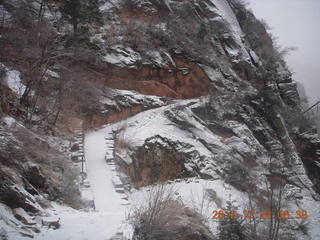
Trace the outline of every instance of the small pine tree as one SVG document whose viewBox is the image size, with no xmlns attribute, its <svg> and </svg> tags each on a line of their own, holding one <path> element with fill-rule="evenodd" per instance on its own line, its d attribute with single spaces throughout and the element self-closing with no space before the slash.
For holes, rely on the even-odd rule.
<svg viewBox="0 0 320 240">
<path fill-rule="evenodd" d="M 98 0 L 61 0 L 62 4 L 60 8 L 63 18 L 67 20 L 68 22 L 72 24 L 74 32 L 76 35 L 78 28 L 79 24 L 86 23 L 93 23 L 102 24 L 102 18 L 101 13 L 99 9 L 99 4 Z"/>
<path fill-rule="evenodd" d="M 242 225 L 241 224 L 237 218 L 233 219 L 228 217 L 224 217 L 226 218 L 220 220 L 219 225 L 219 239 L 222 240 L 244 240 L 245 238 L 244 234 L 243 233 Z M 232 202 L 228 201 L 227 204 L 227 209 L 228 211 L 233 210 L 237 211 L 237 207 L 233 206 Z"/>
</svg>

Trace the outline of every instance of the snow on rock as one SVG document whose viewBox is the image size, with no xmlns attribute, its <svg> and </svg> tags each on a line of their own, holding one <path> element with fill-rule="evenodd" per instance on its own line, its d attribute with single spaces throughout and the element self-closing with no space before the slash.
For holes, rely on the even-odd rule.
<svg viewBox="0 0 320 240">
<path fill-rule="evenodd" d="M 241 38 L 243 35 L 241 28 L 237 19 L 235 15 L 230 6 L 226 0 L 211 0 L 211 2 L 217 7 L 210 7 L 213 12 L 217 12 L 228 24 L 231 33 L 234 40 L 235 40 L 244 59 L 250 59 L 250 57 L 243 43 Z M 236 49 L 229 49 L 231 54 L 235 54 Z"/>
<path fill-rule="evenodd" d="M 127 139 L 132 139 L 132 143 L 133 147 L 138 147 L 143 145 L 145 140 L 151 137 L 156 135 L 160 135 L 171 139 L 175 141 L 178 141 L 190 143 L 194 143 L 193 137 L 191 134 L 179 129 L 175 126 L 172 123 L 165 115 L 165 110 L 170 110 L 171 106 L 165 106 L 163 107 L 143 112 L 129 119 L 128 120 L 128 127 L 125 131 L 125 135 Z M 199 149 L 203 149 L 203 153 L 207 152 L 200 144 Z"/>
<path fill-rule="evenodd" d="M 125 127 L 119 127 L 120 132 L 118 137 L 126 140 L 129 147 L 125 149 L 116 150 L 117 157 L 127 164 L 131 164 L 134 158 L 136 160 L 135 151 L 142 148 L 148 149 L 151 146 L 161 146 L 161 148 L 176 152 L 184 156 L 184 168 L 195 176 L 198 173 L 211 176 L 213 178 L 220 178 L 222 173 L 232 166 L 244 165 L 246 158 L 257 158 L 265 153 L 264 149 L 255 138 L 251 130 L 244 124 L 234 121 L 228 121 L 224 122 L 224 128 L 229 129 L 229 133 L 225 135 L 211 130 L 207 123 L 196 116 L 192 110 L 205 104 L 200 100 L 189 100 L 177 101 L 177 104 L 172 104 L 143 112 L 126 120 Z M 218 124 L 217 128 L 222 128 Z"/>
<path fill-rule="evenodd" d="M 133 159 L 131 157 L 131 153 L 127 151 L 129 150 L 124 149 L 120 149 L 118 150 L 117 150 L 116 154 L 117 158 L 121 159 L 124 162 L 129 165 L 133 163 Z"/>
<path fill-rule="evenodd" d="M 294 82 L 286 83 L 278 83 L 278 86 L 281 94 L 284 100 L 288 100 L 288 99 L 297 104 L 299 104 L 300 100 L 297 88 L 297 83 L 293 81 Z"/>
<path fill-rule="evenodd" d="M 253 50 L 250 50 L 249 53 L 254 63 L 254 64 L 258 64 L 261 65 L 262 64 L 259 57 L 257 55 Z"/>
<path fill-rule="evenodd" d="M 149 60 L 143 63 L 151 64 L 158 67 L 163 67 L 169 64 L 172 64 L 173 66 L 177 66 L 176 65 L 172 58 L 170 54 L 164 51 L 149 51 L 145 53 L 148 59 Z M 164 24 L 163 23 L 160 27 L 165 29 L 166 28 Z"/>
<path fill-rule="evenodd" d="M 136 68 L 140 64 L 150 64 L 158 67 L 162 67 L 166 65 L 171 64 L 175 67 L 175 64 L 170 54 L 162 50 L 154 51 L 156 50 L 151 50 L 144 53 L 144 59 L 139 53 L 134 51 L 132 48 L 121 45 L 115 45 L 108 49 L 107 52 L 103 58 L 104 61 L 122 67 Z M 93 42 L 95 40 L 103 44 L 105 41 L 101 38 L 101 34 L 97 34 L 92 38 Z M 164 23 L 159 27 L 165 28 Z"/>
<path fill-rule="evenodd" d="M 109 11 L 110 11 L 110 9 L 114 8 L 118 8 L 120 6 L 121 0 L 105 0 L 101 1 L 102 3 L 99 8 L 102 13 Z"/>
<path fill-rule="evenodd" d="M 162 67 L 164 62 L 164 61 L 160 53 L 161 52 L 155 51 L 148 51 L 146 54 L 156 66 Z"/>
<path fill-rule="evenodd" d="M 36 223 L 25 211 L 25 210 L 21 208 L 17 208 L 13 210 L 14 214 L 15 217 L 25 224 L 30 225 L 35 225 Z"/>
<path fill-rule="evenodd" d="M 15 185 L 10 186 L 11 189 L 18 194 L 21 198 L 25 199 L 25 203 L 24 204 L 26 208 L 31 209 L 29 210 L 35 212 L 39 212 L 43 211 L 43 209 L 37 202 L 36 198 L 28 192 L 21 186 L 17 184 L 13 184 Z"/>
<path fill-rule="evenodd" d="M 135 64 L 136 64 L 141 61 L 142 61 L 140 54 L 136 52 L 129 47 L 125 47 L 121 45 L 117 45 L 110 49 L 110 52 L 106 54 L 103 58 L 104 61 L 113 64 L 117 65 L 121 67 L 128 67 L 135 68 Z"/>
<path fill-rule="evenodd" d="M 8 239 L 12 239 L 14 240 L 18 239 L 21 240 L 28 239 L 30 238 L 25 238 L 20 235 L 19 232 L 18 232 L 21 225 L 21 224 L 14 216 L 11 209 L 9 208 L 5 205 L 1 203 L 0 204 L 0 230 L 2 230 L 8 235 Z"/>
<path fill-rule="evenodd" d="M 0 204 L 0 221 L 8 223 L 10 225 L 14 224 L 15 225 L 19 224 L 19 221 L 14 217 L 11 209 L 5 205 L 1 203 Z"/>
<path fill-rule="evenodd" d="M 308 232 L 308 236 L 299 231 L 296 232 L 297 236 L 297 239 L 313 239 L 315 240 L 320 239 L 319 224 L 320 226 L 320 214 L 319 216 L 320 203 L 319 201 L 315 202 L 314 200 L 305 189 L 302 189 L 300 195 L 301 195 L 300 199 L 296 200 L 296 204 L 292 205 L 291 208 L 294 212 L 298 210 L 303 210 L 307 211 L 308 217 L 306 220 L 302 220 L 298 221 L 298 226 L 300 225 L 307 224 Z"/>
<path fill-rule="evenodd" d="M 231 129 L 233 130 L 233 132 L 237 135 L 227 139 L 226 142 L 238 151 L 238 152 L 243 153 L 256 153 L 256 156 L 257 155 L 265 150 L 264 149 L 257 140 L 252 132 L 246 125 L 238 123 L 239 122 L 233 121 L 228 121 L 224 124 L 227 126 Z"/>
<path fill-rule="evenodd" d="M 6 123 L 8 127 L 11 127 L 15 125 L 16 124 L 16 120 L 13 118 L 9 116 L 5 116 L 7 117 L 3 117 L 2 120 Z"/>
<path fill-rule="evenodd" d="M 122 90 L 121 90 L 109 88 L 107 90 L 102 93 L 102 96 L 100 102 L 107 107 L 112 107 L 118 109 L 116 110 L 121 110 L 122 107 L 130 107 L 136 105 L 142 105 L 146 107 L 156 107 L 161 106 L 165 104 L 162 98 L 160 97 L 155 96 L 151 96 L 140 94 L 134 91 Z"/>
<path fill-rule="evenodd" d="M 58 78 L 56 79 L 60 78 L 60 75 L 56 72 L 48 69 L 46 72 L 46 75 L 47 77 Z"/>
<path fill-rule="evenodd" d="M 6 23 L 7 25 L 9 21 L 10 22 L 12 15 L 7 11 L 3 5 L 0 5 L 0 14 L 2 17 L 2 26 L 6 25 Z"/>
<path fill-rule="evenodd" d="M 21 97 L 27 87 L 22 83 L 21 78 L 21 74 L 19 71 L 15 70 L 11 70 L 4 65 L 2 63 L 1 65 L 6 71 L 6 73 L 4 79 L 4 84 L 9 88 L 16 94 Z"/>
</svg>

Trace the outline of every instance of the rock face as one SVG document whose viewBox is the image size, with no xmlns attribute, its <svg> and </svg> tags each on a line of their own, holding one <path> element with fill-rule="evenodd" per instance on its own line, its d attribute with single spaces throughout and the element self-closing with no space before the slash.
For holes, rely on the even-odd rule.
<svg viewBox="0 0 320 240">
<path fill-rule="evenodd" d="M 175 98 L 189 98 L 202 96 L 208 93 L 209 79 L 202 69 L 196 64 L 186 60 L 178 56 L 172 59 L 173 62 L 166 65 L 160 68 L 151 66 L 142 66 L 136 69 L 125 69 L 112 65 L 108 65 L 108 72 L 104 71 L 103 74 L 104 74 L 108 85 L 115 88 L 135 90 L 143 94 L 149 95 L 164 96 Z M 114 74 L 115 71 L 119 74 Z"/>
<path fill-rule="evenodd" d="M 127 172 L 140 184 L 173 178 L 188 171 L 181 164 L 181 158 L 186 162 L 193 158 L 202 163 L 192 167 L 192 172 L 207 177 L 208 171 L 198 169 L 207 168 L 206 161 L 218 165 L 225 164 L 227 169 L 222 170 L 212 166 L 208 169 L 215 169 L 209 174 L 212 178 L 217 173 L 227 175 L 237 166 L 243 166 L 245 160 L 248 164 L 259 165 L 260 159 L 274 154 L 284 162 L 307 162 L 300 151 L 296 151 L 291 139 L 295 116 L 290 116 L 290 111 L 299 111 L 299 97 L 296 86 L 285 63 L 279 56 L 263 24 L 255 19 L 254 15 L 238 1 L 229 0 L 217 1 L 194 1 L 187 5 L 180 1 L 171 1 L 167 5 L 160 1 L 151 2 L 137 1 L 125 2 L 119 2 L 115 7 L 119 13 L 113 12 L 121 35 L 127 37 L 124 27 L 137 30 L 139 27 L 139 39 L 126 39 L 122 46 L 118 44 L 100 48 L 105 54 L 104 58 L 110 69 L 118 68 L 109 72 L 102 67 L 96 71 L 106 76 L 111 86 L 135 90 L 142 93 L 175 98 L 189 98 L 210 95 L 195 103 L 196 107 L 185 107 L 183 103 L 165 111 L 157 111 L 165 118 L 156 120 L 167 122 L 178 129 L 193 134 L 195 141 L 205 149 L 202 153 L 196 146 L 192 156 L 178 157 L 178 153 L 166 158 L 176 169 L 171 173 L 164 170 L 161 164 L 156 166 L 143 159 L 141 152 L 145 151 L 148 157 L 149 151 L 147 145 L 154 141 L 154 148 L 161 138 L 168 142 L 162 145 L 176 144 L 173 151 L 178 148 L 183 149 L 184 143 L 169 138 L 156 131 L 151 135 L 144 136 L 136 151 L 132 153 L 131 160 L 133 164 Z M 214 145 L 207 139 L 202 139 L 195 131 L 199 124 L 215 139 Z M 165 177 L 152 174 L 154 168 L 162 169 Z M 171 19 L 175 16 L 175 22 L 179 29 L 166 23 Z M 184 14 L 188 12 L 195 14 L 186 19 Z M 248 140 L 243 141 L 241 136 L 246 133 Z M 131 26 L 128 22 L 129 18 L 136 21 Z M 289 149 L 294 150 L 296 155 L 288 154 Z M 101 38 L 96 41 L 102 45 L 105 41 Z M 227 165 L 228 160 L 233 163 L 238 162 L 233 166 Z M 205 151 L 209 151 L 207 159 L 203 156 Z M 162 126 L 152 125 L 152 129 Z M 305 174 L 302 166 L 300 174 Z M 154 26 L 154 31 L 150 29 L 150 25 Z M 316 179 L 313 173 L 310 179 Z M 189 148 L 194 148 L 193 142 Z M 198 121 L 194 125 L 191 121 Z M 149 44 L 145 44 L 149 39 Z"/>
<path fill-rule="evenodd" d="M 19 215 L 24 211 L 39 215 L 43 210 L 44 205 L 41 196 L 45 196 L 51 200 L 61 199 L 64 194 L 69 195 L 65 189 L 66 180 L 62 185 L 62 173 L 57 173 L 54 169 L 59 167 L 66 168 L 67 164 L 63 154 L 51 146 L 40 136 L 18 123 L 10 127 L 1 120 L 0 129 L 0 134 L 1 138 L 0 145 L 0 201 L 13 209 L 20 209 L 16 214 Z M 48 161 L 52 161 L 52 166 L 48 167 Z M 22 221 L 27 220 L 22 217 Z"/>
<path fill-rule="evenodd" d="M 320 145 L 319 136 L 314 132 L 311 131 L 307 132 L 302 133 L 304 134 L 299 134 L 292 137 L 297 147 L 297 150 L 301 155 L 308 174 L 313 182 L 315 190 L 319 193 L 320 191 L 320 180 L 319 176 L 320 166 L 320 154 L 319 149 Z"/>
<path fill-rule="evenodd" d="M 238 1 L 194 1 L 186 6 L 182 1 L 171 1 L 167 5 L 161 2 L 132 1 L 132 10 L 129 14 L 125 3 L 118 5 L 120 26 L 128 23 L 127 19 L 133 18 L 142 29 L 147 28 L 141 21 L 145 21 L 154 26 L 159 26 L 158 35 L 151 35 L 160 41 L 167 38 L 172 39 L 155 51 L 156 42 L 144 47 L 140 46 L 149 36 L 147 31 L 141 30 L 139 42 L 127 41 L 125 47 L 135 52 L 135 56 L 139 56 L 139 61 L 118 61 L 112 63 L 123 69 L 122 73 L 114 74 L 110 79 L 120 76 L 124 79 L 123 73 L 131 72 L 136 81 L 146 82 L 146 90 L 130 84 L 133 82 L 126 77 L 124 82 L 126 89 L 131 89 L 142 93 L 181 99 L 170 102 L 165 106 L 145 111 L 129 118 L 125 125 L 119 127 L 116 140 L 117 161 L 136 186 L 146 186 L 154 183 L 194 176 L 206 179 L 220 179 L 233 186 L 239 191 L 257 193 L 257 198 L 263 199 L 264 192 L 263 186 L 271 161 L 274 171 L 282 171 L 267 180 L 272 182 L 279 177 L 294 191 L 301 188 L 310 198 L 319 199 L 318 140 L 306 137 L 306 132 L 311 127 L 301 123 L 296 115 L 301 113 L 299 96 L 296 85 L 285 63 L 279 56 L 263 24 Z M 165 22 L 170 18 L 170 14 L 174 14 L 181 28 L 173 32 L 173 28 Z M 173 91 L 173 96 L 160 84 L 155 92 L 148 81 L 154 81 L 165 85 Z M 111 62 L 110 54 L 115 47 L 111 46 L 105 50 L 107 63 Z M 146 70 L 145 64 L 153 66 L 154 70 Z M 186 12 L 193 13 L 188 15 L 188 19 L 184 18 Z M 191 25 L 193 29 L 188 28 L 187 24 Z M 161 25 L 165 30 L 161 31 Z"/>
<path fill-rule="evenodd" d="M 132 157 L 135 160 L 129 165 L 124 164 L 124 160 L 117 154 L 117 162 L 125 169 L 128 176 L 135 182 L 138 187 L 150 185 L 157 182 L 164 182 L 168 180 L 172 180 L 181 177 L 189 177 L 194 175 L 195 173 L 187 171 L 184 165 L 185 159 L 189 158 L 189 154 L 177 150 L 178 144 L 171 141 L 160 136 L 155 136 L 151 138 L 146 140 L 143 146 L 142 146 L 137 149 Z M 192 147 L 187 145 L 186 145 L 185 148 Z"/>
</svg>

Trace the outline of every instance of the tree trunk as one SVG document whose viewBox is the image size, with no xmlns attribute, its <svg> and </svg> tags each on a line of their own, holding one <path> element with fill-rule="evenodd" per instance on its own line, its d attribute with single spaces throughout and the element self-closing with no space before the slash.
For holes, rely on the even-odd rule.
<svg viewBox="0 0 320 240">
<path fill-rule="evenodd" d="M 78 19 L 75 17 L 74 16 L 72 23 L 73 21 L 73 25 L 74 35 L 77 35 L 78 31 Z"/>
<path fill-rule="evenodd" d="M 44 0 L 42 0 L 40 6 L 40 8 L 38 14 L 38 21 L 41 22 L 42 22 L 43 15 L 44 11 L 44 3 L 45 5 Z"/>
</svg>

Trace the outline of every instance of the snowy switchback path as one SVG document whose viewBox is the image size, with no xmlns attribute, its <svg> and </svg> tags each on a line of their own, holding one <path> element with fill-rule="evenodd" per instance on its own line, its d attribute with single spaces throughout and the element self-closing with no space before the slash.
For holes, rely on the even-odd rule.
<svg viewBox="0 0 320 240">
<path fill-rule="evenodd" d="M 42 229 L 40 233 L 34 237 L 38 240 L 102 240 L 119 239 L 115 237 L 123 234 L 116 234 L 125 231 L 124 235 L 130 234 L 130 229 L 126 229 L 128 225 L 125 224 L 126 207 L 127 201 L 122 198 L 126 195 L 117 192 L 114 183 L 118 183 L 117 190 L 121 190 L 121 185 L 115 171 L 112 156 L 113 147 L 112 130 L 112 124 L 97 131 L 91 132 L 86 134 L 84 143 L 88 177 L 93 193 L 96 210 L 87 212 L 75 210 L 65 206 L 54 205 L 54 209 L 52 210 L 52 214 L 60 218 L 61 227 L 57 230 L 49 229 Z M 105 160 L 106 154 L 111 160 L 108 164 Z"/>
</svg>

